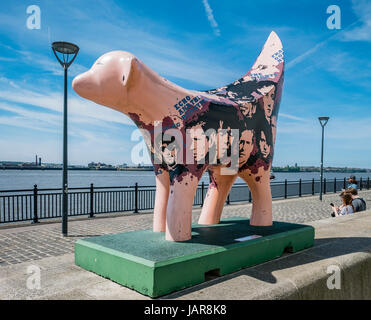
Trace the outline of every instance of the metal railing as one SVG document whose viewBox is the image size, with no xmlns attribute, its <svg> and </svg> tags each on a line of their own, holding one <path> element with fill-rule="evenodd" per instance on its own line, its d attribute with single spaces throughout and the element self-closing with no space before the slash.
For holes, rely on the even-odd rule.
<svg viewBox="0 0 371 320">
<path fill-rule="evenodd" d="M 154 209 L 155 193 L 155 186 L 139 186 L 136 182 L 135 186 L 111 187 L 96 187 L 92 184 L 87 188 L 69 188 L 68 197 L 68 216 L 75 216 L 87 215 L 92 218 L 96 214 L 132 211 L 137 214 L 140 210 Z M 62 217 L 62 193 L 60 188 L 48 189 L 39 189 L 36 184 L 33 189 L 15 190 L 0 190 L 0 224 L 21 221 L 30 221 L 37 223 L 41 219 Z M 302 180 L 298 181 L 271 182 L 272 198 L 279 198 L 300 197 L 304 195 L 314 195 L 320 193 L 320 180 Z M 226 201 L 227 205 L 233 202 L 252 202 L 252 196 L 247 184 L 243 183 L 234 184 Z M 346 188 L 346 179 L 323 179 L 323 193 L 335 193 Z M 207 191 L 208 185 L 203 182 L 198 186 L 194 199 L 193 206 L 202 206 Z M 358 185 L 360 190 L 365 189 L 370 189 L 370 178 L 363 179 L 361 178 Z"/>
</svg>

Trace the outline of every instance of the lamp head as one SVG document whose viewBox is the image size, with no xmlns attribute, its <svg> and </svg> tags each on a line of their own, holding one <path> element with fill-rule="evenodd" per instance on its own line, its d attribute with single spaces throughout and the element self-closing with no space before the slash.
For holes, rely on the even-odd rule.
<svg viewBox="0 0 371 320">
<path fill-rule="evenodd" d="M 78 46 L 72 43 L 60 41 L 58 41 L 52 43 L 52 49 L 57 59 L 64 68 L 68 68 L 72 63 L 76 57 L 79 50 Z M 57 52 L 61 54 L 62 54 L 63 59 L 60 58 L 57 54 Z"/>
<path fill-rule="evenodd" d="M 329 117 L 320 117 L 318 118 L 322 127 L 324 127 L 327 123 L 329 119 Z"/>
</svg>

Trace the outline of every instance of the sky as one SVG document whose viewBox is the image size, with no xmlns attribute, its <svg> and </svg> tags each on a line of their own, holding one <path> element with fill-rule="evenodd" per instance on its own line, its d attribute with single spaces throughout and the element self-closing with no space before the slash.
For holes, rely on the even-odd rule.
<svg viewBox="0 0 371 320">
<path fill-rule="evenodd" d="M 254 1 L 194 0 L 163 1 L 103 0 L 91 1 L 67 0 L 58 2 L 46 1 L 7 1 L 1 4 L 0 15 L 0 160 L 33 162 L 36 154 L 46 163 L 62 163 L 63 105 L 63 70 L 52 53 L 51 46 L 52 41 L 69 41 L 77 44 L 81 50 L 69 70 L 68 89 L 69 163 L 87 165 L 90 161 L 114 164 L 131 163 L 131 149 L 139 143 L 130 139 L 136 126 L 127 116 L 79 97 L 71 88 L 72 78 L 89 69 L 99 56 L 113 50 L 129 51 L 163 77 L 187 89 L 206 90 L 229 84 L 243 75 L 251 68 L 270 32 L 274 30 L 281 39 L 285 52 L 285 80 L 278 120 L 273 166 L 297 165 L 308 166 L 319 166 L 321 153 L 321 129 L 318 116 L 329 116 L 330 120 L 325 128 L 324 166 L 371 168 L 371 2 L 364 0 L 342 1 L 310 0 L 295 1 L 271 0 Z M 26 11 L 31 4 L 40 7 L 40 29 L 28 29 L 27 20 L 33 14 Z M 329 29 L 327 22 L 334 12 L 327 13 L 328 6 L 336 4 L 340 8 L 340 29 Z"/>
</svg>

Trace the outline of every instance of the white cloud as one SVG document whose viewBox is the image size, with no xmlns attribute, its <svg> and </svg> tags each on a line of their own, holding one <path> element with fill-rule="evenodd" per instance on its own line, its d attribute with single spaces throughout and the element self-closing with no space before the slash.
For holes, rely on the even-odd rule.
<svg viewBox="0 0 371 320">
<path fill-rule="evenodd" d="M 43 55 L 33 52 L 26 51 L 20 50 L 16 50 L 12 49 L 19 54 L 19 63 L 24 63 L 29 65 L 36 66 L 42 70 L 46 71 L 51 72 L 52 75 L 65 75 L 62 67 L 56 59 L 52 59 Z M 68 70 L 68 74 L 73 77 L 88 70 L 87 68 L 77 63 L 73 63 Z"/>
<path fill-rule="evenodd" d="M 90 101 L 75 97 L 69 97 L 68 102 L 68 110 L 72 121 L 83 123 L 99 124 L 103 126 L 107 126 L 104 122 L 128 125 L 135 125 L 130 118 L 123 114 L 108 108 L 96 104 Z M 29 89 L 3 90 L 0 89 L 0 99 L 6 100 L 9 103 L 14 103 L 34 106 L 56 112 L 61 113 L 63 104 L 63 95 L 59 93 L 54 92 L 40 93 Z M 8 104 L 9 111 L 13 108 L 11 104 Z M 15 112 L 21 110 L 14 107 Z"/>
<path fill-rule="evenodd" d="M 349 25 L 345 28 L 337 32 L 334 32 L 333 35 L 320 42 L 316 44 L 306 51 L 298 56 L 287 63 L 286 64 L 285 69 L 288 70 L 301 62 L 305 60 L 319 49 L 323 47 L 333 40 L 339 40 L 344 41 L 342 40 L 346 39 L 348 33 L 351 32 L 349 29 L 358 23 L 360 19 L 358 19 Z"/>
<path fill-rule="evenodd" d="M 354 28 L 348 31 L 344 32 L 343 37 L 341 40 L 346 41 L 371 41 L 371 2 L 368 0 L 352 0 L 352 7 L 354 12 L 362 23 L 362 25 Z"/>
<path fill-rule="evenodd" d="M 306 119 L 299 117 L 284 113 L 279 113 L 279 117 L 282 117 L 287 118 L 292 120 L 301 121 L 306 121 Z"/>
<path fill-rule="evenodd" d="M 218 25 L 218 24 L 215 19 L 213 13 L 213 11 L 210 6 L 208 2 L 208 0 L 202 0 L 203 3 L 205 8 L 206 14 L 212 28 L 213 28 L 215 36 L 220 36 L 220 31 Z"/>
</svg>

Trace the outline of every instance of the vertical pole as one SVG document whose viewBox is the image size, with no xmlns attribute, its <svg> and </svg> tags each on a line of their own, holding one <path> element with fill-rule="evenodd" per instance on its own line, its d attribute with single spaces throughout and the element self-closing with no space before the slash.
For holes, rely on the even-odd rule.
<svg viewBox="0 0 371 320">
<path fill-rule="evenodd" d="M 201 187 L 201 208 L 203 206 L 204 200 L 204 182 L 202 182 Z"/>
<path fill-rule="evenodd" d="M 324 141 L 324 127 L 321 123 L 322 129 L 322 136 L 321 153 L 321 164 L 320 181 L 320 200 L 322 201 L 323 182 L 323 157 Z"/>
<path fill-rule="evenodd" d="M 315 182 L 313 177 L 312 179 L 312 195 L 316 194 L 315 193 Z"/>
<path fill-rule="evenodd" d="M 38 190 L 36 183 L 34 186 L 33 195 L 34 199 L 33 214 L 33 219 L 32 223 L 39 223 L 38 218 L 38 204 L 37 206 Z"/>
<path fill-rule="evenodd" d="M 249 203 L 253 202 L 252 201 L 252 196 L 250 188 L 249 189 Z"/>
<path fill-rule="evenodd" d="M 360 177 L 360 190 L 362 190 L 362 186 L 363 182 L 362 181 L 362 177 Z"/>
<path fill-rule="evenodd" d="M 138 183 L 135 183 L 135 208 L 134 213 L 138 213 Z"/>
<path fill-rule="evenodd" d="M 369 184 L 370 186 L 369 182 L 370 180 L 368 176 L 367 183 L 367 189 L 369 189 Z"/>
<path fill-rule="evenodd" d="M 336 191 L 337 187 L 336 178 L 334 178 L 334 193 L 336 193 L 337 189 Z"/>
<path fill-rule="evenodd" d="M 94 187 L 93 183 L 91 183 L 90 188 L 90 213 L 89 217 L 92 218 L 94 217 L 94 207 L 93 209 L 94 201 Z"/>
<path fill-rule="evenodd" d="M 227 205 L 231 204 L 230 203 L 230 194 L 228 194 L 227 201 Z"/>
<path fill-rule="evenodd" d="M 346 179 L 344 176 L 343 189 L 346 189 Z"/>
<path fill-rule="evenodd" d="M 68 202 L 68 181 L 67 174 L 68 168 L 67 145 L 67 68 L 65 65 L 64 70 L 64 107 L 63 130 L 63 173 L 62 190 L 63 194 L 62 205 L 62 232 L 63 236 L 67 236 L 68 232 L 68 218 L 67 214 Z"/>
<path fill-rule="evenodd" d="M 285 179 L 284 190 L 284 197 L 286 200 L 287 196 L 287 179 Z"/>
<path fill-rule="evenodd" d="M 327 186 L 326 182 L 326 178 L 322 179 L 324 180 L 323 191 L 324 194 L 326 194 L 326 186 Z"/>
<path fill-rule="evenodd" d="M 299 197 L 303 196 L 302 195 L 302 179 L 299 179 Z"/>
</svg>

